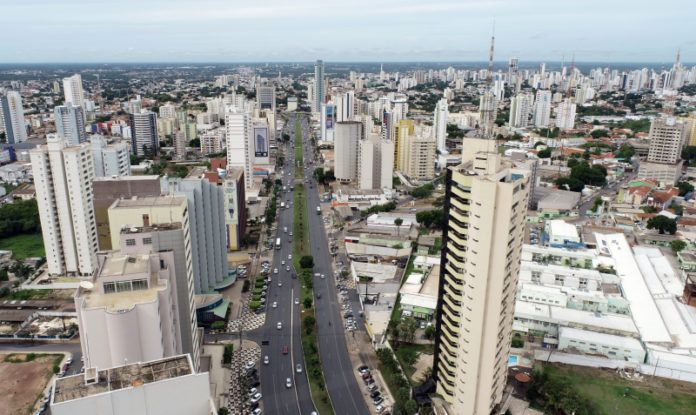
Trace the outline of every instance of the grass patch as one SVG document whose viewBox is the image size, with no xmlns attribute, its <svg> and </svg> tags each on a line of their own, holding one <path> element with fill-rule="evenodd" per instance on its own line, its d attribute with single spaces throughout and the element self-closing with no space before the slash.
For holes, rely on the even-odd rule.
<svg viewBox="0 0 696 415">
<path fill-rule="evenodd" d="M 45 257 L 45 251 L 42 236 L 39 232 L 35 234 L 22 234 L 4 238 L 0 238 L 0 250 L 11 250 L 15 259 L 19 260 L 23 260 L 30 257 Z"/>
<path fill-rule="evenodd" d="M 399 345 L 395 352 L 396 357 L 407 378 L 410 383 L 412 377 L 415 372 L 413 365 L 417 360 L 421 353 L 430 354 L 434 354 L 434 344 L 408 344 L 404 343 Z"/>
<path fill-rule="evenodd" d="M 552 381 L 568 382 L 578 394 L 592 402 L 598 414 L 649 415 L 682 415 L 693 414 L 696 406 L 696 385 L 662 378 L 645 377 L 642 382 L 629 381 L 621 378 L 612 371 L 568 365 L 553 365 L 545 364 L 544 369 Z"/>
<path fill-rule="evenodd" d="M 296 165 L 295 176 L 297 178 L 302 178 L 304 170 L 303 159 L 302 134 L 302 129 L 301 124 L 299 118 L 295 121 L 295 138 L 294 143 L 295 149 L 295 167 Z"/>
</svg>

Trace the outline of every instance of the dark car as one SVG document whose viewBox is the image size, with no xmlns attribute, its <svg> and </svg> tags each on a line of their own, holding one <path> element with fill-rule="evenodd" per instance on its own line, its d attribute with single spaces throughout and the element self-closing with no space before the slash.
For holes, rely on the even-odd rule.
<svg viewBox="0 0 696 415">
<path fill-rule="evenodd" d="M 375 399 L 381 395 L 379 391 L 375 391 L 371 393 L 370 396 L 373 399 Z"/>
</svg>

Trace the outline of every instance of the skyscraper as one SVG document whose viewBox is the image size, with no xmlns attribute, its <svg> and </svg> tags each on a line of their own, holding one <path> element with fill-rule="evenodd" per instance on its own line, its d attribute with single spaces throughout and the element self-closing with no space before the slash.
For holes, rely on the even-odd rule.
<svg viewBox="0 0 696 415">
<path fill-rule="evenodd" d="M 63 86 L 64 92 L 65 104 L 72 104 L 80 107 L 84 109 L 84 94 L 81 76 L 80 74 L 74 74 L 74 75 L 63 79 Z"/>
<path fill-rule="evenodd" d="M 66 105 L 57 106 L 54 108 L 55 124 L 57 132 L 60 136 L 67 140 L 69 145 L 77 145 L 87 140 L 84 119 L 84 112 L 82 107 L 70 103 Z"/>
<path fill-rule="evenodd" d="M 314 96 L 313 111 L 318 113 L 321 109 L 321 104 L 325 102 L 324 68 L 324 64 L 322 60 L 317 60 L 314 67 L 315 71 L 314 88 Z"/>
<path fill-rule="evenodd" d="M 358 172 L 358 149 L 359 143 L 363 135 L 363 127 L 362 122 L 352 121 L 340 122 L 336 124 L 335 133 L 335 141 L 334 145 L 335 151 L 335 176 L 338 181 L 353 181 L 357 180 Z"/>
<path fill-rule="evenodd" d="M 482 132 L 482 136 L 487 137 L 491 135 L 493 131 L 493 127 L 497 116 L 497 111 L 498 101 L 492 90 L 488 90 L 480 96 L 479 113 L 480 121 L 479 126 Z"/>
<path fill-rule="evenodd" d="M 510 127 L 517 128 L 526 128 L 529 123 L 529 118 L 532 111 L 534 96 L 530 93 L 521 93 L 511 98 L 509 121 Z"/>
<path fill-rule="evenodd" d="M 404 141 L 400 142 L 401 159 L 399 163 L 400 169 L 406 176 L 415 181 L 432 180 L 435 176 L 436 142 L 429 129 L 416 128 L 414 134 L 407 135 Z"/>
<path fill-rule="evenodd" d="M 415 125 L 413 120 L 407 119 L 403 119 L 396 124 L 394 128 L 394 169 L 399 171 L 402 170 L 401 160 L 402 158 L 402 152 L 406 150 L 405 146 L 410 135 L 414 134 Z"/>
<path fill-rule="evenodd" d="M 68 146 L 66 142 L 57 135 L 49 133 L 46 145 L 40 145 L 30 151 L 30 155 L 44 242 L 49 274 L 54 275 L 70 274 L 84 276 L 91 275 L 95 269 L 95 255 L 97 251 L 97 237 L 93 201 L 92 180 L 94 176 L 93 162 L 90 144 L 86 142 L 76 146 Z"/>
<path fill-rule="evenodd" d="M 651 124 L 649 136 L 650 142 L 647 160 L 640 163 L 638 173 L 638 177 L 657 180 L 665 184 L 674 185 L 681 176 L 683 161 L 681 158 L 682 147 L 688 143 L 688 129 L 686 124 L 678 121 L 673 117 L 655 118 Z"/>
<path fill-rule="evenodd" d="M 21 143 L 27 140 L 27 134 L 21 97 L 17 91 L 8 91 L 5 96 L 0 97 L 0 108 L 4 122 L 6 137 L 8 143 L 11 144 Z"/>
<path fill-rule="evenodd" d="M 446 98 L 441 98 L 436 105 L 434 112 L 433 130 L 437 145 L 437 149 L 442 155 L 447 153 L 446 141 L 447 135 L 448 103 Z"/>
<path fill-rule="evenodd" d="M 252 129 L 252 118 L 248 111 L 232 106 L 227 108 L 225 120 L 225 127 L 227 131 L 227 167 L 233 167 L 242 168 L 244 172 L 245 188 L 247 190 L 251 189 L 252 185 L 254 156 L 254 137 Z"/>
<path fill-rule="evenodd" d="M 453 413 L 461 415 L 490 414 L 501 401 L 507 377 L 507 361 L 510 345 L 514 308 L 514 303 L 528 194 L 528 172 L 503 165 L 499 154 L 485 151 L 491 140 L 465 140 L 463 163 L 446 171 L 446 225 L 444 229 L 441 272 L 437 309 L 437 333 L 434 360 L 434 373 L 438 392 L 451 407 Z"/>
<path fill-rule="evenodd" d="M 547 127 L 549 126 L 551 110 L 551 100 L 552 96 L 551 91 L 547 90 L 537 90 L 536 95 L 535 101 L 533 122 L 535 127 Z"/>
<path fill-rule="evenodd" d="M 575 122 L 576 108 L 576 104 L 573 98 L 566 98 L 557 106 L 556 113 L 556 118 L 555 123 L 558 128 L 562 130 L 570 129 L 574 128 Z"/>
<path fill-rule="evenodd" d="M 129 121 L 131 130 L 132 150 L 133 154 L 140 156 L 152 154 L 156 154 L 159 147 L 159 141 L 157 127 L 157 117 L 155 113 L 148 111 L 144 111 L 139 113 L 133 113 L 129 114 Z"/>
<path fill-rule="evenodd" d="M 340 94 L 336 103 L 336 122 L 352 121 L 353 117 L 355 113 L 355 95 L 354 91 L 350 90 Z"/>
<path fill-rule="evenodd" d="M 109 144 L 103 136 L 97 135 L 93 135 L 90 139 L 92 152 L 95 177 L 102 177 L 129 176 L 131 173 L 131 169 L 129 149 L 127 143 L 123 141 Z"/>
</svg>

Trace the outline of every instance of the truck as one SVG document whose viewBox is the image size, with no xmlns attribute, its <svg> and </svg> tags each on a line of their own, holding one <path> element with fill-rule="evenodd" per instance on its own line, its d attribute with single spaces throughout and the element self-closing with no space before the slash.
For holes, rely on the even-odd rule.
<svg viewBox="0 0 696 415">
<path fill-rule="evenodd" d="M 320 215 L 321 215 L 321 210 L 320 206 L 317 206 L 316 209 L 317 214 Z"/>
<path fill-rule="evenodd" d="M 277 238 L 276 241 L 275 245 L 275 249 L 280 250 L 281 248 L 281 238 Z"/>
</svg>

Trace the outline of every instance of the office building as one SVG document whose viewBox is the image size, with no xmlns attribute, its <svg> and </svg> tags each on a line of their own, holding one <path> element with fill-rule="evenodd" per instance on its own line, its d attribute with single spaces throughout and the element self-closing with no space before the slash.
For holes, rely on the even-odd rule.
<svg viewBox="0 0 696 415">
<path fill-rule="evenodd" d="M 81 75 L 79 74 L 75 74 L 69 77 L 63 78 L 63 82 L 64 102 L 65 105 L 72 104 L 80 107 L 84 109 L 84 94 Z"/>
<path fill-rule="evenodd" d="M 137 414 L 160 415 L 216 415 L 216 411 L 210 396 L 210 380 L 208 372 L 198 373 L 190 356 L 180 355 L 144 362 L 122 362 L 114 367 L 98 367 L 87 369 L 85 373 L 60 378 L 54 377 L 50 405 L 52 415 L 128 415 Z"/>
<path fill-rule="evenodd" d="M 103 251 L 117 249 L 112 246 L 111 231 L 109 224 L 108 208 L 119 199 L 127 199 L 159 196 L 162 192 L 164 179 L 156 175 L 143 175 L 141 176 L 122 176 L 114 177 L 110 176 L 100 177 L 95 177 L 92 183 L 95 215 L 98 243 L 99 249 Z"/>
<path fill-rule="evenodd" d="M 562 101 L 556 108 L 556 118 L 555 123 L 556 127 L 562 130 L 573 129 L 575 124 L 576 104 L 572 98 L 567 98 Z"/>
<path fill-rule="evenodd" d="M 533 123 L 535 127 L 539 127 L 544 128 L 549 126 L 551 110 L 551 100 L 552 96 L 551 91 L 545 90 L 537 90 L 536 94 L 534 110 Z"/>
<path fill-rule="evenodd" d="M 436 105 L 434 112 L 433 129 L 434 134 L 438 151 L 442 154 L 448 153 L 446 145 L 448 116 L 448 103 L 446 98 L 441 98 Z"/>
<path fill-rule="evenodd" d="M 354 121 L 336 123 L 335 133 L 334 154 L 334 173 L 337 180 L 342 181 L 353 181 L 357 180 L 358 170 L 358 149 L 359 143 L 363 135 L 363 123 Z"/>
<path fill-rule="evenodd" d="M 317 60 L 314 67 L 315 72 L 314 83 L 314 91 L 313 112 L 319 112 L 321 109 L 321 104 L 325 102 L 325 93 L 324 70 L 324 64 L 322 60 Z"/>
<path fill-rule="evenodd" d="M 85 120 L 83 108 L 72 104 L 65 105 L 57 106 L 54 108 L 55 124 L 57 133 L 66 140 L 67 140 L 69 145 L 77 145 L 87 140 L 84 120 Z"/>
<path fill-rule="evenodd" d="M 132 362 L 144 362 L 189 353 L 196 367 L 200 356 L 193 354 L 191 332 L 196 332 L 194 311 L 192 319 L 182 320 L 181 308 L 187 309 L 194 306 L 188 303 L 188 298 L 193 302 L 193 295 L 183 283 L 177 280 L 177 272 L 186 275 L 186 270 L 176 270 L 176 254 L 173 250 L 151 251 L 152 238 L 150 234 L 146 237 L 124 233 L 122 241 L 132 249 L 130 253 L 115 251 L 98 253 L 98 268 L 90 282 L 81 284 L 75 294 L 75 302 L 85 368 L 111 367 Z M 179 292 L 185 293 L 185 304 L 179 304 Z M 190 350 L 185 352 L 182 343 L 188 342 Z M 176 224 L 181 237 L 181 224 Z M 183 248 L 183 238 L 179 237 L 181 243 Z"/>
<path fill-rule="evenodd" d="M 132 153 L 139 156 L 149 155 L 157 153 L 159 146 L 159 142 L 157 126 L 157 117 L 155 113 L 148 111 L 144 111 L 139 113 L 133 113 L 129 114 L 129 123 L 131 130 L 131 139 L 132 143 L 131 148 Z"/>
<path fill-rule="evenodd" d="M 401 172 L 409 178 L 417 182 L 420 181 L 432 180 L 435 176 L 436 143 L 428 128 L 416 128 L 415 133 L 405 137 L 405 141 L 399 142 L 402 149 L 400 154 L 401 158 L 399 163 Z"/>
<path fill-rule="evenodd" d="M 256 88 L 256 99 L 259 109 L 263 110 L 268 109 L 275 112 L 276 104 L 275 87 L 272 85 L 258 85 Z"/>
<path fill-rule="evenodd" d="M 360 140 L 358 148 L 358 174 L 357 181 L 359 188 L 364 190 L 381 189 L 385 188 L 390 189 L 393 187 L 393 175 L 394 171 L 393 162 L 393 158 L 394 146 L 392 141 L 381 139 L 379 135 L 375 133 L 369 133 L 366 138 Z"/>
<path fill-rule="evenodd" d="M 170 195 L 187 197 L 188 205 L 188 212 L 193 265 L 194 293 L 211 293 L 217 288 L 222 288 L 228 278 L 227 245 L 225 230 L 224 201 L 225 193 L 222 187 L 203 178 L 188 177 L 183 179 L 177 178 L 170 178 L 167 184 Z"/>
<path fill-rule="evenodd" d="M 490 90 L 483 93 L 480 98 L 479 105 L 479 127 L 483 136 L 486 137 L 492 135 L 497 113 L 498 100 L 493 91 Z"/>
<path fill-rule="evenodd" d="M 50 275 L 69 275 L 89 276 L 95 271 L 95 254 L 97 250 L 97 236 L 93 202 L 92 180 L 94 176 L 94 169 L 90 144 L 85 143 L 75 146 L 70 146 L 56 134 L 48 134 L 46 145 L 40 145 L 30 151 L 31 160 L 48 269 Z"/>
<path fill-rule="evenodd" d="M 526 128 L 529 124 L 529 118 L 533 108 L 534 96 L 530 93 L 521 93 L 511 98 L 509 121 L 510 128 Z"/>
<path fill-rule="evenodd" d="M 227 248 L 231 251 L 235 251 L 241 249 L 241 242 L 246 230 L 246 210 L 244 180 L 244 172 L 242 168 L 227 168 L 222 184 L 224 193 L 224 214 L 226 241 Z"/>
<path fill-rule="evenodd" d="M 336 102 L 336 122 L 352 121 L 355 114 L 355 92 L 351 90 L 339 94 L 338 98 Z"/>
<path fill-rule="evenodd" d="M 252 128 L 252 120 L 249 112 L 233 106 L 227 108 L 225 120 L 227 147 L 227 166 L 230 167 L 240 168 L 244 171 L 245 187 L 248 191 L 252 186 L 254 155 L 253 151 L 254 147 L 254 138 Z"/>
<path fill-rule="evenodd" d="M 21 96 L 17 91 L 9 91 L 2 97 L 0 97 L 0 110 L 4 124 L 7 143 L 12 144 L 20 143 L 27 140 L 27 134 L 26 125 L 22 103 Z"/>
<path fill-rule="evenodd" d="M 415 130 L 415 125 L 413 120 L 407 119 L 402 119 L 394 127 L 394 169 L 400 171 L 401 169 L 401 160 L 402 158 L 401 153 L 406 150 L 405 143 L 408 143 L 408 137 L 414 134 Z"/>
<path fill-rule="evenodd" d="M 647 159 L 639 165 L 638 177 L 657 180 L 665 184 L 673 185 L 678 181 L 681 176 L 683 162 L 681 159 L 681 152 L 684 145 L 688 144 L 688 131 L 686 124 L 678 121 L 674 117 L 655 118 L 651 124 L 649 138 L 650 142 Z"/>
<path fill-rule="evenodd" d="M 321 104 L 320 119 L 320 137 L 321 141 L 334 142 L 334 128 L 336 121 L 336 108 L 332 102 Z"/>
<path fill-rule="evenodd" d="M 107 176 L 111 177 L 120 176 L 128 176 L 131 174 L 130 153 L 129 147 L 127 143 L 123 141 L 112 143 L 108 143 L 104 137 L 99 135 L 92 135 L 89 140 L 91 146 L 94 169 L 94 177 L 100 177 Z"/>
<path fill-rule="evenodd" d="M 493 152 L 478 151 L 486 148 L 488 140 L 464 140 L 465 153 L 462 165 L 447 170 L 445 199 L 447 216 L 443 236 L 440 285 L 438 294 L 434 372 L 438 392 L 449 405 L 452 413 L 463 415 L 490 414 L 501 402 L 507 377 L 507 362 L 510 346 L 514 308 L 514 300 L 519 268 L 526 208 L 529 191 L 527 171 L 514 169 L 502 163 L 501 156 Z"/>
</svg>

